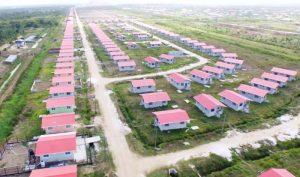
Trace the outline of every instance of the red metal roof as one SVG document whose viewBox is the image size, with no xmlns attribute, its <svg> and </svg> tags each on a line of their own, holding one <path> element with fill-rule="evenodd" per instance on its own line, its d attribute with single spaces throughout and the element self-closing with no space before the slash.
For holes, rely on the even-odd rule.
<svg viewBox="0 0 300 177">
<path fill-rule="evenodd" d="M 197 76 L 201 78 L 210 78 L 211 76 L 211 75 L 203 71 L 194 69 L 191 71 L 191 74 Z"/>
<path fill-rule="evenodd" d="M 204 71 L 210 72 L 218 74 L 220 74 L 224 73 L 223 69 L 222 69 L 215 67 L 209 66 L 205 66 L 201 69 Z"/>
<path fill-rule="evenodd" d="M 196 96 L 195 95 L 194 99 L 203 106 L 209 110 L 210 110 L 218 106 L 222 107 L 226 107 L 225 105 L 216 99 L 212 96 L 207 94 L 200 94 Z"/>
<path fill-rule="evenodd" d="M 296 76 L 297 75 L 297 71 L 290 70 L 282 68 L 277 67 L 273 67 L 271 71 L 274 72 L 275 72 L 291 76 Z"/>
<path fill-rule="evenodd" d="M 191 80 L 187 77 L 179 73 L 172 73 L 174 74 L 170 74 L 169 77 L 169 78 L 174 80 L 175 82 L 180 83 L 184 82 L 185 81 L 189 81 Z"/>
<path fill-rule="evenodd" d="M 141 94 L 142 98 L 145 104 L 146 103 L 151 103 L 165 101 L 169 101 L 171 100 L 167 92 L 153 92 L 155 93 L 151 93 Z"/>
<path fill-rule="evenodd" d="M 152 79 L 143 79 L 139 80 L 132 80 L 131 83 L 133 87 L 143 87 L 150 86 L 154 86 L 156 85 L 154 80 Z"/>
<path fill-rule="evenodd" d="M 248 93 L 262 97 L 263 97 L 267 95 L 268 91 L 252 86 L 247 85 L 243 84 L 241 84 L 238 88 L 239 91 L 243 91 L 247 93 Z"/>
<path fill-rule="evenodd" d="M 35 153 L 37 156 L 43 156 L 41 155 L 60 153 L 76 151 L 76 133 L 74 132 L 70 132 L 72 133 L 65 133 L 49 135 L 44 135 L 40 136 L 36 144 L 36 148 Z"/>
<path fill-rule="evenodd" d="M 235 59 L 229 58 L 225 58 L 224 61 L 226 63 L 230 63 L 239 64 L 243 64 L 244 61 L 242 60 Z"/>
<path fill-rule="evenodd" d="M 275 80 L 275 81 L 286 82 L 288 81 L 288 78 L 287 77 L 273 74 L 264 72 L 261 76 L 261 78 L 265 78 Z"/>
<path fill-rule="evenodd" d="M 231 58 L 235 57 L 235 58 L 239 56 L 235 53 L 223 53 L 221 54 L 223 58 Z"/>
<path fill-rule="evenodd" d="M 225 90 L 221 92 L 220 91 L 219 96 L 220 96 L 225 98 L 237 104 L 243 103 L 247 101 L 251 101 L 251 100 L 233 91 L 229 90 Z"/>
<path fill-rule="evenodd" d="M 169 59 L 174 59 L 174 56 L 173 55 L 165 54 L 161 54 L 159 57 L 161 58 L 171 60 Z"/>
<path fill-rule="evenodd" d="M 52 108 L 62 107 L 71 106 L 75 106 L 75 100 L 74 96 L 68 96 L 70 97 L 66 97 L 52 98 L 48 98 L 46 102 L 46 105 L 47 109 Z"/>
<path fill-rule="evenodd" d="M 132 66 L 136 66 L 136 64 L 134 60 L 128 60 L 130 61 L 126 61 L 118 62 L 118 67 L 123 67 Z"/>
<path fill-rule="evenodd" d="M 219 48 L 218 48 L 211 49 L 211 52 L 216 53 L 223 53 L 227 52 L 223 49 Z"/>
<path fill-rule="evenodd" d="M 74 63 L 72 62 L 66 62 L 64 63 L 56 63 L 56 68 L 63 68 L 72 67 L 73 68 L 74 67 Z"/>
<path fill-rule="evenodd" d="M 211 45 L 205 45 L 201 47 L 204 49 L 215 49 L 215 46 Z"/>
<path fill-rule="evenodd" d="M 222 68 L 230 69 L 234 69 L 235 67 L 235 65 L 222 62 L 219 61 L 214 65 Z"/>
<path fill-rule="evenodd" d="M 126 54 L 122 51 L 119 51 L 115 52 L 109 52 L 109 55 L 114 56 L 119 56 L 124 55 Z"/>
<path fill-rule="evenodd" d="M 121 49 L 117 47 L 113 48 L 107 48 L 106 51 L 109 52 L 114 52 L 121 51 Z"/>
<path fill-rule="evenodd" d="M 190 120 L 189 116 L 185 110 L 179 109 L 175 109 L 171 110 L 167 110 L 165 111 L 153 112 L 153 113 L 156 117 L 158 121 L 159 124 L 168 124 L 173 123 L 186 122 L 190 121 Z"/>
<path fill-rule="evenodd" d="M 66 92 L 74 93 L 75 89 L 73 85 L 65 85 L 63 86 L 54 86 L 50 87 L 49 92 L 49 94 L 60 93 L 68 93 Z"/>
<path fill-rule="evenodd" d="M 115 61 L 124 60 L 130 60 L 129 56 L 127 55 L 123 55 L 119 56 L 114 56 L 111 58 Z"/>
<path fill-rule="evenodd" d="M 257 78 L 253 78 L 250 82 L 251 83 L 260 85 L 274 89 L 277 89 L 279 85 L 278 83 L 273 82 L 264 80 L 264 79 Z"/>
<path fill-rule="evenodd" d="M 75 123 L 75 113 L 63 113 L 59 114 L 55 114 L 47 115 L 42 117 L 42 122 L 41 126 L 44 130 L 45 129 L 49 127 L 53 127 L 67 125 L 74 125 Z"/>
<path fill-rule="evenodd" d="M 32 171 L 29 177 L 77 177 L 77 165 L 67 165 L 69 166 L 54 167 L 50 168 L 38 169 Z"/>
<path fill-rule="evenodd" d="M 145 60 L 147 63 L 154 63 L 159 62 L 161 61 L 157 59 L 157 58 L 149 56 L 150 57 L 146 57 Z"/>
<path fill-rule="evenodd" d="M 264 172 L 260 175 L 257 177 L 295 177 L 295 176 L 285 169 L 280 169 L 272 168 Z"/>
</svg>

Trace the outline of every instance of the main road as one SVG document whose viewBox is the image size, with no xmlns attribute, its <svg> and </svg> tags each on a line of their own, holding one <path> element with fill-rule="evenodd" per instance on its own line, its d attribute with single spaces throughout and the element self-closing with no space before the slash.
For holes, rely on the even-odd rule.
<svg viewBox="0 0 300 177">
<path fill-rule="evenodd" d="M 146 75 L 121 78 L 122 79 L 105 78 L 101 76 L 94 53 L 89 43 L 81 21 L 80 20 L 77 14 L 76 15 L 77 22 L 82 39 L 82 41 L 85 51 L 85 55 L 90 73 L 93 80 L 95 91 L 95 97 L 99 103 L 100 110 L 103 116 L 102 125 L 108 144 L 109 150 L 111 151 L 117 174 L 120 177 L 141 177 L 150 172 L 156 169 L 173 164 L 181 160 L 188 159 L 194 157 L 206 156 L 210 153 L 228 154 L 230 148 L 234 148 L 244 144 L 252 143 L 278 135 L 282 136 L 287 134 L 291 134 L 295 135 L 299 130 L 300 119 L 299 116 L 295 117 L 290 121 L 281 124 L 268 129 L 254 131 L 249 133 L 238 133 L 234 136 L 224 138 L 217 141 L 195 147 L 190 149 L 156 156 L 144 157 L 137 154 L 131 151 L 125 137 L 124 128 L 123 124 L 120 119 L 116 108 L 110 97 L 111 92 L 104 87 L 109 83 L 121 80 L 132 79 L 130 78 L 148 77 L 152 75 Z M 163 72 L 159 74 L 164 74 L 168 72 Z"/>
</svg>

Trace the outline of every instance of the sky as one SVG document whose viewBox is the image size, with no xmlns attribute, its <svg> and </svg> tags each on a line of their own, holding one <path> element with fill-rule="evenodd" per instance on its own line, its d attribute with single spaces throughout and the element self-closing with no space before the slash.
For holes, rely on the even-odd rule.
<svg viewBox="0 0 300 177">
<path fill-rule="evenodd" d="M 104 4 L 102 5 L 119 4 L 138 4 L 161 3 L 165 3 L 188 4 L 211 5 L 270 5 L 274 6 L 289 5 L 293 5 L 295 4 L 300 5 L 300 0 L 0 0 L 0 7 L 26 6 L 39 5 L 54 5 L 71 4 L 78 5 L 76 4 L 85 5 L 99 5 Z"/>
</svg>

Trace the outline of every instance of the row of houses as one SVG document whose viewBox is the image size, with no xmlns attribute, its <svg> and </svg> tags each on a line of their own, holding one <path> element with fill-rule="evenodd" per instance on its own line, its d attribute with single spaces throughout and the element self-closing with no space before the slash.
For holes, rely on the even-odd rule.
<svg viewBox="0 0 300 177">
<path fill-rule="evenodd" d="M 135 61 L 130 59 L 128 55 L 125 54 L 109 37 L 94 23 L 90 23 L 89 25 L 91 29 L 96 36 L 99 42 L 105 50 L 112 60 L 114 64 L 115 64 L 118 66 L 118 70 L 122 72 L 127 71 L 133 71 L 136 69 L 136 65 Z"/>
<path fill-rule="evenodd" d="M 45 131 L 46 135 L 41 135 L 38 139 L 36 143 L 33 157 L 34 161 L 33 163 L 37 165 L 38 169 L 32 171 L 29 177 L 77 177 L 77 165 L 68 165 L 68 163 L 63 163 L 66 165 L 48 168 L 48 164 L 61 164 L 62 162 L 73 161 L 74 159 L 74 154 L 77 148 L 75 124 L 75 114 L 74 112 L 75 106 L 74 89 L 75 91 L 74 70 L 74 27 L 73 20 L 75 11 L 71 10 L 66 22 L 63 40 L 60 48 L 59 55 L 56 62 L 56 66 L 52 80 L 52 85 L 49 90 L 49 97 L 46 101 L 46 106 L 49 114 L 40 116 L 42 120 L 41 128 Z"/>
</svg>

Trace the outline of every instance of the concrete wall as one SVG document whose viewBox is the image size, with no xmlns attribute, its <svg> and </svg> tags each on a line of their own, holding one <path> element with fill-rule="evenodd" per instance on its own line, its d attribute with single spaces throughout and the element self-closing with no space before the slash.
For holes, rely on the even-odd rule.
<svg viewBox="0 0 300 177">
<path fill-rule="evenodd" d="M 75 130 L 75 129 L 74 125 L 62 125 L 64 126 L 49 127 L 45 129 L 46 134 L 54 134 L 59 133 L 74 132 Z"/>
<path fill-rule="evenodd" d="M 239 93 L 244 96 L 256 102 L 261 103 L 265 101 L 266 101 L 266 97 L 262 97 L 255 95 L 252 94 L 247 92 L 241 91 Z"/>
<path fill-rule="evenodd" d="M 181 122 L 176 123 L 166 124 L 158 124 L 156 120 L 155 123 L 155 124 L 160 130 L 161 131 L 166 131 L 171 130 L 182 129 L 187 127 L 187 123 L 185 122 L 183 122 L 179 123 Z"/>
<path fill-rule="evenodd" d="M 223 97 L 222 96 L 220 101 L 229 107 L 235 110 L 236 111 L 250 112 L 249 111 L 249 103 L 247 102 L 243 103 L 239 105 L 238 105 Z"/>
<path fill-rule="evenodd" d="M 74 160 L 74 153 L 72 152 L 68 152 L 71 154 L 66 154 L 65 152 L 63 153 L 47 154 L 46 154 L 42 156 L 40 156 L 40 160 L 46 162 L 46 163 L 49 162 L 59 162 L 71 160 Z M 45 157 L 45 155 L 47 155 L 50 157 Z"/>
<path fill-rule="evenodd" d="M 277 93 L 278 90 L 276 89 L 274 89 L 260 85 L 256 84 L 253 84 L 251 83 L 252 86 L 265 90 L 267 90 L 269 94 L 273 94 Z"/>
<path fill-rule="evenodd" d="M 191 88 L 191 82 L 189 81 L 185 81 L 181 83 L 178 83 L 171 79 L 168 79 L 171 85 L 172 85 L 178 89 L 181 90 L 190 90 Z"/>
<path fill-rule="evenodd" d="M 74 112 L 75 111 L 75 107 L 74 107 L 70 106 L 72 107 L 67 108 L 69 107 L 60 107 L 48 109 L 49 113 L 52 114 L 63 113 Z"/>
<path fill-rule="evenodd" d="M 135 67 L 134 66 L 130 66 L 128 67 L 121 67 L 117 68 L 120 69 L 118 70 L 123 72 L 126 71 L 134 71 L 135 69 Z"/>
<path fill-rule="evenodd" d="M 212 80 L 212 78 L 204 78 L 206 79 L 202 78 L 198 77 L 199 76 L 192 75 L 191 79 L 196 82 L 201 84 L 208 85 L 213 83 Z"/>
<path fill-rule="evenodd" d="M 147 86 L 145 87 L 141 87 L 139 88 L 135 87 L 131 87 L 131 92 L 136 93 L 141 93 L 154 92 L 156 90 L 155 86 L 148 86 L 150 87 Z"/>
<path fill-rule="evenodd" d="M 207 117 L 211 117 L 213 116 L 220 117 L 223 112 L 223 108 L 218 106 L 217 106 L 214 108 L 210 110 L 209 110 L 201 105 L 200 103 L 196 102 L 196 107 L 198 107 L 198 109 L 204 113 Z"/>
<path fill-rule="evenodd" d="M 53 98 L 66 97 L 70 96 L 74 96 L 74 93 L 72 92 L 73 93 L 69 92 L 65 92 L 67 93 L 62 93 L 50 94 L 50 97 Z"/>
<path fill-rule="evenodd" d="M 159 67 L 159 63 L 158 62 L 156 63 L 146 63 L 148 62 L 145 63 L 147 67 L 148 66 L 150 68 L 154 68 Z"/>
<path fill-rule="evenodd" d="M 144 108 L 148 109 L 153 108 L 161 107 L 166 106 L 168 105 L 168 101 L 163 101 L 151 103 L 144 103 L 142 99 L 140 104 L 144 106 Z"/>
</svg>

